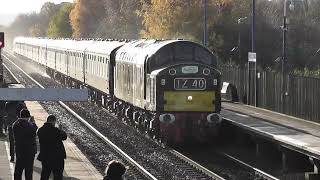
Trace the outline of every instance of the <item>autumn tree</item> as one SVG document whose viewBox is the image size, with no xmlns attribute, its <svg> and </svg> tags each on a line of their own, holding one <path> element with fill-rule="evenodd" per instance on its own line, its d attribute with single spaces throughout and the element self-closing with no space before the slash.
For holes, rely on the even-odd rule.
<svg viewBox="0 0 320 180">
<path fill-rule="evenodd" d="M 51 37 L 55 38 L 60 37 L 66 38 L 67 37 L 71 37 L 72 35 L 72 29 L 70 23 L 69 15 L 74 6 L 72 3 L 65 3 L 55 15 L 54 15 L 49 24 L 48 32 L 48 36 Z"/>
<path fill-rule="evenodd" d="M 142 29 L 142 18 L 137 14 L 140 10 L 142 5 L 140 0 L 104 0 L 105 5 L 106 15 L 104 19 L 100 23 L 99 27 L 96 32 L 96 36 L 103 37 L 123 39 L 136 39 L 140 38 L 140 32 Z"/>
<path fill-rule="evenodd" d="M 145 29 L 142 33 L 142 37 L 155 38 L 170 38 L 179 37 L 191 39 L 198 41 L 201 41 L 202 37 L 203 11 L 203 5 L 202 1 L 186 0 L 164 0 L 155 0 L 147 1 L 149 0 L 144 0 L 143 3 L 142 9 L 140 14 L 143 18 L 143 22 Z M 208 6 L 209 12 L 208 22 L 211 24 L 216 21 L 216 4 L 214 0 L 209 0 Z"/>
<path fill-rule="evenodd" d="M 77 0 L 76 3 L 75 8 L 71 11 L 70 16 L 71 24 L 73 32 L 73 36 L 76 37 L 92 37 L 95 33 L 102 19 L 105 18 L 106 14 L 105 15 L 104 1 L 100 0 Z"/>
<path fill-rule="evenodd" d="M 29 30 L 33 25 L 37 24 L 39 18 L 37 14 L 35 13 L 31 13 L 29 14 L 21 14 L 16 17 L 14 21 L 9 27 L 11 33 L 13 34 L 17 34 L 21 35 L 28 36 L 32 35 Z"/>
<path fill-rule="evenodd" d="M 28 36 L 43 37 L 47 36 L 47 33 L 48 27 L 52 17 L 55 15 L 62 5 L 63 4 L 56 4 L 48 2 L 42 6 L 42 7 L 39 13 L 35 13 L 35 12 L 27 14 L 22 14 L 18 16 L 17 17 L 14 22 L 10 25 L 10 29 L 16 34 Z"/>
<path fill-rule="evenodd" d="M 55 4 L 50 2 L 46 2 L 41 8 L 39 15 L 38 13 L 39 19 L 37 23 L 38 24 L 33 25 L 31 31 L 34 36 L 39 36 L 43 37 L 47 36 L 47 32 L 49 27 L 49 24 L 54 15 L 58 12 L 63 5 L 63 3 L 59 4 Z"/>
</svg>

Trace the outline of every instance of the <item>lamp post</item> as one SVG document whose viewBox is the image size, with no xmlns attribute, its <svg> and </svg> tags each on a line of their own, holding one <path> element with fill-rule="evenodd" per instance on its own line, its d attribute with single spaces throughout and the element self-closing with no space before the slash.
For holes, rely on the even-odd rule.
<svg viewBox="0 0 320 180">
<path fill-rule="evenodd" d="M 241 23 L 242 25 L 243 21 L 247 19 L 247 17 L 241 17 L 243 18 L 239 18 L 238 21 L 237 20 L 239 30 L 238 35 L 238 51 L 239 55 L 238 53 L 239 63 L 242 63 L 240 62 L 241 60 Z"/>
<path fill-rule="evenodd" d="M 255 8 L 256 4 L 255 0 L 252 0 L 252 47 L 251 51 L 254 52 L 255 52 L 255 31 L 256 19 L 256 15 Z"/>
<path fill-rule="evenodd" d="M 252 34 L 251 42 L 252 46 L 251 49 L 251 53 L 255 53 L 255 33 L 256 19 L 256 15 L 255 8 L 256 4 L 255 0 L 252 0 L 252 20 L 251 25 L 252 23 L 251 30 L 251 36 Z M 250 90 L 251 86 L 250 79 L 251 79 L 250 72 L 250 61 L 248 61 L 248 74 L 247 91 L 247 103 L 249 106 L 250 102 L 250 96 L 251 92 Z M 257 76 L 256 65 L 257 64 L 255 61 L 255 72 L 254 81 L 255 85 L 254 92 L 254 105 L 257 106 L 257 79 L 256 74 Z"/>
<path fill-rule="evenodd" d="M 287 68 L 286 70 L 287 62 L 287 33 L 288 29 L 287 24 L 287 4 L 288 0 L 284 0 L 283 20 L 283 28 L 282 26 L 283 34 L 282 53 L 281 69 L 282 77 L 282 104 L 283 112 L 285 112 L 285 99 L 287 95 L 287 91 L 286 84 L 287 86 L 286 78 L 286 74 Z M 294 10 L 294 4 L 293 0 L 290 0 L 289 10 Z M 303 3 L 303 0 L 299 0 L 302 1 Z"/>
<path fill-rule="evenodd" d="M 207 11 L 208 1 L 206 0 L 204 0 L 204 28 L 203 41 L 203 45 L 207 47 L 208 45 L 208 35 L 207 20 Z"/>
<path fill-rule="evenodd" d="M 282 55 L 283 56 L 282 58 L 281 69 L 283 76 L 285 72 L 285 68 L 287 59 L 287 51 L 286 53 L 287 45 L 287 37 L 286 37 L 288 29 L 287 24 L 287 4 L 288 0 L 284 0 L 283 21 L 283 28 L 282 26 L 283 33 L 283 40 L 282 51 Z M 294 7 L 294 6 L 292 1 L 290 0 L 290 4 L 289 7 L 292 11 Z"/>
<path fill-rule="evenodd" d="M 282 26 L 283 34 L 282 51 L 281 71 L 281 79 L 282 91 L 281 95 L 282 103 L 282 112 L 285 113 L 285 93 L 286 90 L 285 85 L 286 84 L 285 79 L 285 67 L 287 58 L 286 53 L 286 36 L 288 28 L 287 27 L 287 1 L 289 0 L 284 0 L 283 21 L 283 28 Z"/>
</svg>

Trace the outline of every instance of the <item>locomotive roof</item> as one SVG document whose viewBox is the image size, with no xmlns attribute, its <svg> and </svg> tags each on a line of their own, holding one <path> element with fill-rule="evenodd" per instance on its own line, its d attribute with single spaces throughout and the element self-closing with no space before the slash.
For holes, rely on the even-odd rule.
<svg viewBox="0 0 320 180">
<path fill-rule="evenodd" d="M 126 43 L 125 42 L 115 41 L 99 41 L 87 40 L 83 40 L 77 41 L 79 40 L 65 39 L 51 39 L 35 38 L 17 37 L 13 42 L 17 42 L 44 47 L 51 48 L 63 51 L 74 51 L 82 53 L 86 51 L 87 52 L 100 54 L 109 56 L 113 50 L 114 50 Z"/>
<path fill-rule="evenodd" d="M 125 44 L 125 42 L 115 41 L 94 41 L 91 45 L 86 48 L 86 52 L 92 53 L 96 53 L 98 54 L 110 56 L 110 55 L 112 52 L 113 51 L 119 47 Z"/>
<path fill-rule="evenodd" d="M 196 63 L 208 65 L 213 67 L 217 67 L 217 60 L 215 56 L 206 48 L 199 44 L 194 42 L 183 40 L 139 40 L 137 41 L 133 41 L 124 45 L 117 51 L 116 60 L 118 62 L 123 62 L 130 63 L 141 64 L 141 65 L 146 63 L 147 67 L 147 71 L 150 73 L 154 70 L 170 65 L 181 63 Z"/>
<path fill-rule="evenodd" d="M 23 43 L 56 49 L 64 51 L 68 50 L 82 53 L 86 51 L 92 53 L 110 56 L 111 52 L 118 48 L 116 56 L 116 61 L 119 62 L 133 63 L 135 64 L 146 65 L 148 73 L 152 72 L 154 70 L 176 64 L 187 63 L 195 63 L 204 64 L 216 68 L 217 66 L 217 59 L 206 47 L 194 42 L 183 40 L 156 40 L 152 39 L 147 40 L 145 39 L 132 41 L 128 43 L 121 41 L 104 41 L 82 40 L 79 41 L 70 39 L 52 39 L 30 38 L 18 37 L 13 41 Z"/>
<path fill-rule="evenodd" d="M 86 47 L 93 43 L 93 41 L 84 41 L 66 40 L 59 39 L 57 40 L 52 40 L 47 42 L 47 47 L 50 48 L 56 49 L 64 51 L 73 51 L 77 52 L 82 53 L 85 51 Z"/>
</svg>

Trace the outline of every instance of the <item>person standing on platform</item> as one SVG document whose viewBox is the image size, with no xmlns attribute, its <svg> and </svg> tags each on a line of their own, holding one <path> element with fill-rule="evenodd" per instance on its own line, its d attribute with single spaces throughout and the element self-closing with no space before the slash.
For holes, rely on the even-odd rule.
<svg viewBox="0 0 320 180">
<path fill-rule="evenodd" d="M 13 123 L 17 120 L 18 117 L 16 113 L 16 108 L 17 102 L 13 101 L 7 101 L 5 105 L 5 115 L 6 113 L 5 119 L 5 123 L 8 130 L 9 140 L 10 152 L 11 160 L 9 161 L 14 162 L 15 158 L 14 140 L 12 128 Z"/>
<path fill-rule="evenodd" d="M 24 102 L 13 101 L 9 101 L 5 103 L 5 105 L 4 110 L 6 115 L 4 119 L 5 119 L 5 124 L 6 128 L 8 131 L 9 136 L 10 154 L 10 158 L 11 156 L 10 162 L 14 162 L 15 158 L 15 149 L 13 133 L 12 127 L 13 123 L 17 120 L 20 115 L 20 111 L 24 108 L 26 108 Z"/>
<path fill-rule="evenodd" d="M 127 168 L 120 162 L 115 160 L 113 160 L 109 162 L 107 167 L 105 171 L 105 175 L 103 179 L 104 180 L 122 180 L 123 178 L 124 173 L 125 173 Z"/>
<path fill-rule="evenodd" d="M 56 121 L 56 117 L 53 115 L 49 115 L 47 118 L 47 122 L 38 130 L 37 134 L 39 139 L 40 147 L 40 152 L 37 158 L 42 164 L 41 180 L 48 180 L 52 171 L 54 176 L 54 180 L 63 180 L 64 160 L 66 157 L 65 147 L 64 149 L 63 141 L 67 139 L 67 134 L 62 130 L 56 127 L 55 128 Z"/>
<path fill-rule="evenodd" d="M 34 158 L 37 151 L 36 136 L 37 126 L 34 121 L 33 117 L 30 116 L 30 112 L 26 109 L 22 109 L 20 113 L 20 118 L 19 118 L 14 122 L 12 127 L 13 131 L 14 139 L 15 143 L 16 157 L 17 158 L 15 167 L 14 176 L 14 180 L 22 180 L 22 175 L 24 169 L 25 172 L 25 179 L 28 180 L 32 180 L 33 170 Z"/>
<path fill-rule="evenodd" d="M 0 133 L 0 137 L 4 137 L 6 136 L 3 131 L 5 130 L 4 113 L 5 115 L 5 104 L 6 102 L 2 100 L 0 100 L 0 129 L 1 129 Z"/>
</svg>

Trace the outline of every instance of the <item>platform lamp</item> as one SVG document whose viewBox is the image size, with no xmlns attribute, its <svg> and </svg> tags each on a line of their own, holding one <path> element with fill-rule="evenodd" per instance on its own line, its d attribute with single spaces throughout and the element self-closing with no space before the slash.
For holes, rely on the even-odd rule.
<svg viewBox="0 0 320 180">
<path fill-rule="evenodd" d="M 4 36 L 4 32 L 0 32 L 0 86 L 2 87 L 4 81 L 3 76 L 3 68 L 2 63 L 3 63 L 1 51 L 2 51 L 2 48 L 4 48 L 5 42 Z"/>
<path fill-rule="evenodd" d="M 239 30 L 238 33 L 238 53 L 239 63 L 241 63 L 241 24 L 243 24 L 243 22 L 248 18 L 246 17 L 242 17 L 240 18 L 239 18 L 237 22 Z"/>
<path fill-rule="evenodd" d="M 207 17 L 207 12 L 208 4 L 208 0 L 203 0 L 204 10 L 204 22 L 203 26 L 204 24 L 203 30 L 204 30 L 203 34 L 204 32 L 203 37 L 203 45 L 207 47 L 208 45 L 208 32 Z"/>
<path fill-rule="evenodd" d="M 254 0 L 252 0 L 252 11 L 251 18 L 252 16 L 251 27 L 251 53 L 255 53 L 255 37 L 256 31 L 255 33 L 256 25 L 256 11 L 255 9 L 256 5 L 256 1 Z M 250 96 L 251 92 L 250 91 L 251 86 L 250 79 L 251 79 L 250 74 L 250 63 L 248 60 L 248 71 L 247 90 L 247 103 L 249 106 L 250 102 Z M 257 80 L 256 73 L 257 75 L 256 67 L 256 63 L 258 62 L 255 62 L 255 84 L 254 101 L 254 105 L 257 106 Z"/>
<path fill-rule="evenodd" d="M 283 112 L 285 112 L 285 98 L 288 94 L 286 86 L 287 82 L 286 81 L 286 74 L 287 68 L 286 70 L 287 60 L 287 33 L 288 29 L 287 14 L 287 7 L 288 1 L 290 1 L 289 8 L 292 12 L 294 10 L 295 6 L 294 7 L 294 2 L 297 1 L 304 2 L 304 0 L 284 0 L 283 11 L 283 24 L 282 28 L 283 34 L 282 53 L 281 69 L 282 79 L 282 95 L 281 100 L 282 98 L 282 104 Z"/>
</svg>

